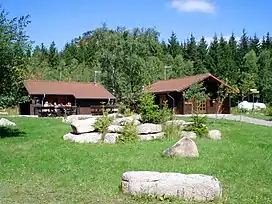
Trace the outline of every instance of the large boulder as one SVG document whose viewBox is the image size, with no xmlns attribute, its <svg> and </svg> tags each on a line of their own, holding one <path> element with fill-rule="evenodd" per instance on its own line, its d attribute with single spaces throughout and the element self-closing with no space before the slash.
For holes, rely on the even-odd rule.
<svg viewBox="0 0 272 204">
<path fill-rule="evenodd" d="M 181 133 L 181 137 L 187 137 L 187 138 L 195 140 L 197 137 L 196 133 L 195 133 L 191 131 L 182 131 Z"/>
<path fill-rule="evenodd" d="M 211 130 L 208 132 L 208 136 L 207 137 L 214 140 L 221 140 L 221 135 L 222 135 L 220 131 L 218 130 Z"/>
<path fill-rule="evenodd" d="M 222 187 L 220 183 L 217 178 L 211 176 L 198 174 L 191 174 L 187 175 L 179 173 L 162 173 L 158 172 L 138 171 L 133 171 L 129 172 L 125 172 L 122 177 L 122 192 L 128 194 L 138 196 L 166 196 L 177 197 L 184 200 L 197 201 L 212 201 L 221 197 L 222 195 Z"/>
<path fill-rule="evenodd" d="M 162 139 L 164 136 L 164 132 L 159 132 L 161 133 L 147 134 L 139 135 L 139 140 L 144 141 L 148 141 L 158 139 Z"/>
<path fill-rule="evenodd" d="M 89 133 L 79 134 L 79 135 L 77 134 L 69 133 L 63 136 L 64 141 L 65 140 L 69 140 L 77 143 L 97 143 L 101 142 L 102 136 L 102 134 L 100 133 L 92 132 L 94 133 Z"/>
<path fill-rule="evenodd" d="M 113 120 L 112 125 L 119 125 L 123 126 L 127 124 L 128 123 L 134 122 L 134 123 L 136 126 L 140 124 L 140 122 L 132 117 L 126 117 L 122 118 L 117 118 Z"/>
<path fill-rule="evenodd" d="M 102 142 L 110 144 L 115 144 L 117 141 L 120 135 L 121 134 L 113 133 L 107 133 L 104 137 L 104 141 Z"/>
<path fill-rule="evenodd" d="M 90 119 L 81 120 L 77 120 L 71 123 L 71 126 L 73 130 L 73 133 L 80 134 L 84 133 L 93 132 L 95 130 L 94 125 L 97 120 L 97 118 L 88 118 Z"/>
<path fill-rule="evenodd" d="M 135 114 L 130 117 L 136 120 L 141 121 L 142 117 L 141 119 L 141 115 L 137 114 Z"/>
<path fill-rule="evenodd" d="M 163 153 L 166 156 L 170 156 L 187 157 L 198 157 L 199 155 L 199 154 L 196 143 L 193 140 L 186 137 L 185 137 L 181 139 L 171 147 L 165 150 Z"/>
<path fill-rule="evenodd" d="M 1 118 L 0 121 L 0 126 L 8 127 L 9 126 L 16 126 L 16 124 L 15 123 L 8 120 L 4 118 Z"/>
<path fill-rule="evenodd" d="M 123 126 L 115 125 L 109 125 L 111 126 L 107 127 L 107 131 L 111 133 L 119 133 L 123 130 Z"/>
<path fill-rule="evenodd" d="M 87 115 L 71 115 L 69 116 L 65 117 L 67 118 L 63 118 L 63 122 L 70 124 L 74 122 L 75 121 L 80 120 L 84 120 L 89 118 L 93 118 L 95 116 Z"/>
<path fill-rule="evenodd" d="M 144 134 L 157 133 L 162 132 L 162 126 L 159 124 L 144 123 L 146 124 L 142 124 L 136 127 L 138 133 L 140 134 Z"/>
<path fill-rule="evenodd" d="M 164 124 L 168 125 L 172 125 L 181 126 L 186 122 L 182 120 L 171 120 L 169 121 L 168 121 Z"/>
</svg>

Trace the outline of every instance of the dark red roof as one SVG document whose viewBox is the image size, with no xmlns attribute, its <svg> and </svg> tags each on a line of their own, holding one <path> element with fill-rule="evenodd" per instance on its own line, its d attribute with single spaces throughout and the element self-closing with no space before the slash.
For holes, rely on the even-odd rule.
<svg viewBox="0 0 272 204">
<path fill-rule="evenodd" d="M 74 95 L 76 99 L 77 98 L 86 99 L 111 99 L 115 98 L 113 95 L 100 84 L 98 83 L 93 83 L 71 82 L 52 81 L 32 80 L 28 80 L 24 82 L 25 87 L 29 94 L 34 95 L 46 94 L 57 95 Z"/>
<path fill-rule="evenodd" d="M 168 92 L 172 92 L 176 91 L 179 92 L 183 91 L 188 88 L 193 84 L 201 82 L 210 77 L 212 77 L 212 78 L 220 83 L 222 83 L 229 87 L 229 86 L 222 81 L 211 74 L 209 73 L 205 73 L 207 74 L 201 74 L 193 76 L 187 76 L 183 78 L 172 79 L 168 80 L 161 80 L 154 83 L 148 88 L 148 91 L 153 93 Z"/>
</svg>

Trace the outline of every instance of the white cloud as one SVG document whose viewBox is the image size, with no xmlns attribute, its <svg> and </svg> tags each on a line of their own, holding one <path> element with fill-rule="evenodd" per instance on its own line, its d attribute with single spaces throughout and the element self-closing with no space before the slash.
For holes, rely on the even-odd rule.
<svg viewBox="0 0 272 204">
<path fill-rule="evenodd" d="M 184 12 L 196 12 L 211 13 L 215 12 L 216 8 L 215 5 L 208 0 L 172 0 L 171 2 L 171 6 L 179 11 Z"/>
</svg>

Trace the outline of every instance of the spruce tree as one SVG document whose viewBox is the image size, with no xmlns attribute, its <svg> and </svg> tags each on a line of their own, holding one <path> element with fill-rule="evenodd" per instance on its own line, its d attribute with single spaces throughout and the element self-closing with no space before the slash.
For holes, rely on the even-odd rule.
<svg viewBox="0 0 272 204">
<path fill-rule="evenodd" d="M 246 54 L 250 51 L 249 48 L 249 39 L 245 30 L 244 28 L 242 34 L 242 35 L 240 39 L 240 42 L 238 46 L 238 61 L 240 68 L 244 62 L 244 58 Z"/>
<path fill-rule="evenodd" d="M 59 58 L 58 53 L 55 42 L 53 41 L 50 46 L 49 48 L 48 55 L 48 60 L 50 64 L 50 66 L 54 69 L 56 69 L 58 64 L 59 64 Z"/>
<path fill-rule="evenodd" d="M 239 80 L 239 76 L 240 70 L 238 65 L 237 46 L 237 41 L 236 41 L 234 33 L 232 33 L 232 34 L 228 41 L 227 51 L 226 52 L 227 59 L 226 66 L 227 64 L 226 70 L 227 74 L 226 72 L 225 76 L 231 84 L 237 84 Z"/>
<path fill-rule="evenodd" d="M 264 102 L 269 103 L 271 104 L 272 98 L 272 60 L 271 56 L 270 51 L 266 50 L 264 50 L 260 53 L 259 62 L 259 67 L 260 65 L 259 74 L 259 80 L 260 78 L 259 88 L 261 95 L 264 101 Z"/>
<path fill-rule="evenodd" d="M 175 33 L 173 31 L 168 41 L 168 50 L 169 54 L 171 54 L 174 59 L 177 55 L 182 54 L 181 51 L 182 51 L 178 40 Z"/>
<path fill-rule="evenodd" d="M 255 33 L 253 38 L 250 38 L 249 43 L 249 48 L 250 50 L 254 50 L 254 51 L 258 57 L 260 53 L 260 41 L 256 34 Z"/>
<path fill-rule="evenodd" d="M 207 67 L 207 62 L 208 46 L 204 37 L 202 35 L 202 37 L 199 42 L 197 46 L 197 54 L 194 65 L 195 66 L 195 70 L 194 72 L 195 74 L 206 73 L 208 72 Z"/>
<path fill-rule="evenodd" d="M 215 34 L 212 41 L 211 40 L 210 46 L 208 51 L 207 68 L 210 73 L 218 76 L 217 73 L 218 73 L 217 71 L 219 59 L 219 44 L 217 35 Z"/>
</svg>

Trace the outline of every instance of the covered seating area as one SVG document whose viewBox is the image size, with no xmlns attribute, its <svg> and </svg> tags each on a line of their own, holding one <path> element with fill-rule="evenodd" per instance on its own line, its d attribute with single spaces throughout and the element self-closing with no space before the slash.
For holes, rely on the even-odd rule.
<svg viewBox="0 0 272 204">
<path fill-rule="evenodd" d="M 96 83 L 70 82 L 31 80 L 27 80 L 24 84 L 29 96 L 29 102 L 20 105 L 20 115 L 37 115 L 41 117 L 59 117 L 66 116 L 74 114 L 101 114 L 103 109 L 104 108 L 109 110 L 109 112 L 114 112 L 115 108 L 115 97 L 100 84 Z"/>
<path fill-rule="evenodd" d="M 62 117 L 77 114 L 78 108 L 77 106 L 73 106 L 70 104 L 65 105 L 61 104 L 50 104 L 47 102 L 43 105 L 38 105 L 33 106 L 35 114 L 36 115 L 37 115 L 40 117 Z"/>
</svg>

